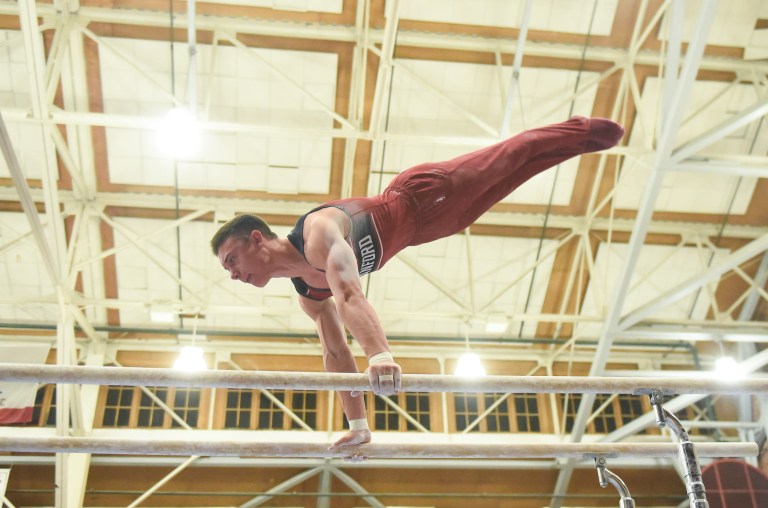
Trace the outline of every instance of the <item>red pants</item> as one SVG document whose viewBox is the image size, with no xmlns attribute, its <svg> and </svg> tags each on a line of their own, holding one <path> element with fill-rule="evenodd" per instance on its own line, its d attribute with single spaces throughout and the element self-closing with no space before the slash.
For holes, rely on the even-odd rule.
<svg viewBox="0 0 768 508">
<path fill-rule="evenodd" d="M 621 126 L 609 120 L 575 117 L 565 122 L 529 130 L 496 144 L 444 162 L 420 164 L 399 174 L 385 190 L 381 197 L 395 207 L 399 199 L 392 199 L 391 193 L 399 194 L 398 198 L 406 198 L 411 209 L 415 209 L 414 233 L 406 245 L 418 245 L 457 233 L 475 222 L 480 216 L 526 181 L 541 172 L 577 155 L 605 149 L 615 145 L 621 138 L 624 132 Z"/>
</svg>

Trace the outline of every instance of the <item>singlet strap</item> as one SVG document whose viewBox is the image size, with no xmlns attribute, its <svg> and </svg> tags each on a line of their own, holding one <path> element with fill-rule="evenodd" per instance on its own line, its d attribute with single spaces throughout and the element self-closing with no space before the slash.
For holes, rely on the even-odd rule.
<svg viewBox="0 0 768 508">
<path fill-rule="evenodd" d="M 335 205 L 322 205 L 311 210 L 299 218 L 294 227 L 287 236 L 289 242 L 293 245 L 306 261 L 306 257 L 304 243 L 303 229 L 305 220 L 308 215 L 322 209 L 331 207 L 336 208 L 344 212 L 351 220 L 351 216 L 343 207 Z M 290 278 L 296 290 L 300 295 L 316 301 L 322 301 L 332 296 L 332 291 L 328 288 L 315 288 L 310 286 L 300 277 Z M 324 270 L 314 268 L 319 271 L 324 273 Z"/>
<path fill-rule="evenodd" d="M 315 301 L 322 301 L 334 296 L 329 288 L 315 288 L 307 284 L 303 279 L 297 277 L 295 278 L 290 278 L 298 294 Z"/>
</svg>

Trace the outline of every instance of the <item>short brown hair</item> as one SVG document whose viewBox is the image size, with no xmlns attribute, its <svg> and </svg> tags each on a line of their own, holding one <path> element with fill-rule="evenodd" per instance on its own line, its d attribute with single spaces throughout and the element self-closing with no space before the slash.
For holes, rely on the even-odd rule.
<svg viewBox="0 0 768 508">
<path fill-rule="evenodd" d="M 212 238 L 210 244 L 214 255 L 218 255 L 218 252 L 224 242 L 231 237 L 236 237 L 246 239 L 249 237 L 252 231 L 257 230 L 261 232 L 266 238 L 273 239 L 278 237 L 270 228 L 266 222 L 255 214 L 242 214 L 235 217 L 222 225 Z"/>
</svg>

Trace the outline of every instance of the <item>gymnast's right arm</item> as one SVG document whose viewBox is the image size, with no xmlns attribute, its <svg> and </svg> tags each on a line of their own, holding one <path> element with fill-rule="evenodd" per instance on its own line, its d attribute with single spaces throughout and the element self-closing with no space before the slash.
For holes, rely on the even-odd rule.
<svg viewBox="0 0 768 508">
<path fill-rule="evenodd" d="M 301 296 L 299 299 L 302 310 L 315 322 L 323 349 L 323 358 L 325 370 L 329 372 L 345 372 L 354 373 L 359 372 L 352 352 L 347 343 L 343 325 L 339 316 L 332 298 L 320 301 L 312 300 Z M 371 440 L 371 433 L 368 427 L 365 404 L 365 397 L 359 392 L 339 392 L 345 414 L 350 425 L 350 430 L 330 447 L 335 450 L 341 447 L 366 443 Z"/>
<path fill-rule="evenodd" d="M 358 372 L 353 354 L 347 343 L 344 327 L 336 309 L 336 305 L 332 298 L 318 301 L 301 296 L 299 300 L 302 309 L 315 323 L 323 349 L 323 358 L 326 371 L 333 372 L 347 372 L 354 373 Z"/>
</svg>

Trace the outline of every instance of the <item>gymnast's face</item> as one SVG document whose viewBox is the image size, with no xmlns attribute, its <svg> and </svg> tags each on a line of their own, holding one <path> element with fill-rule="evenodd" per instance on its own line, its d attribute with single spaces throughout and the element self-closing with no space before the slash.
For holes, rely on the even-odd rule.
<svg viewBox="0 0 768 508">
<path fill-rule="evenodd" d="M 268 255 L 264 247 L 264 238 L 261 232 L 254 230 L 248 238 L 236 237 L 229 237 L 222 244 L 218 252 L 219 260 L 223 267 L 230 272 L 231 279 L 236 280 L 259 287 L 264 287 L 271 279 L 268 268 Z"/>
</svg>

